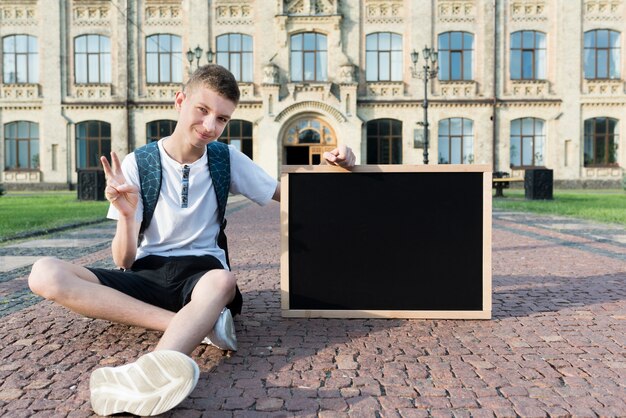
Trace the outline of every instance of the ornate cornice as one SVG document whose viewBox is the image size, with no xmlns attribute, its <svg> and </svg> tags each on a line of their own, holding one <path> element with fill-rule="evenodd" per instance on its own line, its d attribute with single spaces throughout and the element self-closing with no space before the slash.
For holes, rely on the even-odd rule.
<svg viewBox="0 0 626 418">
<path fill-rule="evenodd" d="M 321 111 L 333 117 L 337 122 L 342 123 L 346 121 L 347 119 L 339 110 L 325 103 L 317 101 L 304 101 L 302 102 L 296 103 L 288 107 L 282 111 L 276 116 L 275 121 L 280 122 L 295 113 L 300 113 L 310 111 Z"/>
<path fill-rule="evenodd" d="M 0 104 L 0 109 L 5 110 L 30 110 L 28 111 L 37 110 L 42 110 L 42 105 L 40 104 L 31 104 L 23 103 L 25 104 L 9 103 L 2 103 L 4 104 Z"/>
</svg>

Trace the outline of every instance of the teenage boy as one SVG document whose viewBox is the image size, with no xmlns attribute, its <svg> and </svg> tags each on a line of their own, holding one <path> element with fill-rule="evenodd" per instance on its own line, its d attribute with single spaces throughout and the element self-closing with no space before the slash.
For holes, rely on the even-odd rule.
<svg viewBox="0 0 626 418">
<path fill-rule="evenodd" d="M 120 270 L 86 268 L 53 258 L 44 258 L 34 263 L 28 283 L 33 292 L 83 315 L 164 332 L 154 351 L 140 357 L 136 362 L 117 367 L 95 369 L 90 378 L 91 401 L 94 411 L 101 415 L 127 412 L 139 415 L 156 415 L 171 409 L 184 400 L 195 387 L 199 374 L 198 365 L 188 356 L 200 342 L 210 342 L 221 348 L 236 349 L 231 311 L 236 314 L 241 311 L 241 298 L 234 274 L 229 271 L 224 252 L 216 243 L 220 228 L 216 195 L 207 163 L 207 145 L 221 136 L 239 101 L 239 89 L 232 74 L 219 65 L 208 65 L 199 68 L 190 78 L 183 91 L 176 93 L 174 105 L 180 115 L 174 132 L 158 142 L 162 176 L 159 196 L 152 220 L 144 232 L 138 248 L 137 243 L 143 216 L 143 209 L 136 153 L 129 154 L 121 164 L 116 154 L 111 152 L 111 165 L 105 157 L 101 158 L 107 181 L 105 194 L 111 205 L 107 216 L 118 221 L 112 244 L 113 260 Z M 261 205 L 280 200 L 279 183 L 241 153 L 229 145 L 231 179 L 229 192 L 243 195 Z M 349 148 L 342 146 L 323 155 L 326 163 L 350 167 L 355 164 L 355 156 Z"/>
</svg>

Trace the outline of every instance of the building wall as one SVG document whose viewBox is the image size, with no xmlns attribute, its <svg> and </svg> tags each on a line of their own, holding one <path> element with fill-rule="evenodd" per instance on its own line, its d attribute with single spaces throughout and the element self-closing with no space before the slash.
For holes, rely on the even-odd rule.
<svg viewBox="0 0 626 418">
<path fill-rule="evenodd" d="M 423 147 L 416 147 L 414 139 L 423 121 L 424 81 L 420 77 L 423 46 L 436 46 L 439 34 L 449 31 L 465 31 L 474 34 L 473 80 L 444 82 L 436 78 L 428 82 L 429 164 L 437 164 L 439 121 L 448 118 L 470 118 L 474 124 L 474 163 L 491 164 L 495 170 L 523 176 L 523 170 L 510 168 L 510 132 L 512 120 L 530 117 L 545 120 L 545 166 L 553 170 L 556 181 L 569 186 L 619 186 L 626 161 L 624 121 L 626 117 L 626 0 L 433 0 L 416 2 L 409 0 L 143 0 L 65 0 L 57 2 L 38 0 L 0 0 L 0 37 L 15 34 L 28 34 L 38 37 L 39 81 L 31 84 L 0 84 L 0 125 L 24 119 L 39 124 L 40 168 L 29 171 L 6 170 L 4 145 L 0 147 L 0 180 L 8 187 L 69 187 L 76 183 L 76 123 L 97 119 L 111 124 L 111 147 L 122 156 L 146 142 L 146 124 L 151 121 L 178 118 L 172 102 L 180 84 L 147 84 L 146 79 L 146 36 L 167 33 L 182 37 L 183 82 L 196 66 L 195 58 L 190 66 L 183 52 L 198 46 L 204 51 L 199 64 L 207 63 L 206 50 L 216 51 L 216 37 L 230 32 L 253 36 L 253 83 L 241 83 L 242 101 L 232 117 L 253 123 L 253 159 L 276 178 L 285 159 L 285 138 L 288 125 L 302 116 L 317 117 L 332 128 L 338 142 L 354 148 L 359 164 L 367 161 L 366 125 L 370 120 L 391 119 L 402 121 L 402 164 L 423 164 Z M 290 34 L 312 31 L 325 34 L 328 42 L 328 81 L 300 83 L 290 81 Z M 533 29 L 547 34 L 547 80 L 515 81 L 509 77 L 511 32 Z M 610 29 L 620 32 L 619 79 L 585 80 L 583 72 L 583 33 L 593 29 Z M 111 84 L 76 84 L 74 80 L 74 37 L 85 34 L 105 35 L 111 39 Z M 366 36 L 376 31 L 402 34 L 402 77 L 399 81 L 366 82 Z M 583 162 L 584 120 L 596 117 L 617 118 L 618 165 L 607 167 L 585 167 Z M 415 69 L 409 54 L 415 49 L 421 54 Z M 4 129 L 0 129 L 0 143 L 5 143 Z"/>
</svg>

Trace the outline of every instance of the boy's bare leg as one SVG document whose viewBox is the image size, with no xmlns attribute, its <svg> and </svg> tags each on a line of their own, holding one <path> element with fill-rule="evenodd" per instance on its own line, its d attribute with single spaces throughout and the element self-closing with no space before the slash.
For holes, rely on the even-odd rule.
<svg viewBox="0 0 626 418">
<path fill-rule="evenodd" d="M 190 354 L 195 348 L 212 329 L 223 308 L 234 298 L 236 282 L 234 275 L 227 270 L 214 270 L 207 273 L 199 280 L 192 293 L 191 301 L 176 313 L 140 301 L 114 289 L 102 285 L 94 274 L 86 268 L 58 259 L 49 257 L 38 260 L 33 266 L 29 279 L 29 286 L 33 292 L 45 298 L 56 302 L 84 316 L 156 330 L 165 332 L 155 350 L 172 350 Z"/>
<path fill-rule="evenodd" d="M 47 257 L 39 260 L 34 264 L 28 280 L 31 291 L 45 298 L 56 302 L 84 316 L 161 331 L 165 331 L 175 314 L 170 311 L 145 303 L 106 286 L 102 285 L 94 274 L 86 268 L 55 258 Z"/>
<path fill-rule="evenodd" d="M 194 288 L 190 302 L 181 309 L 171 320 L 164 334 L 158 344 L 155 350 L 172 350 L 190 354 L 201 341 L 209 334 L 216 322 L 223 307 L 232 301 L 235 295 L 236 281 L 234 274 L 226 270 L 212 270 L 203 275 Z"/>
</svg>

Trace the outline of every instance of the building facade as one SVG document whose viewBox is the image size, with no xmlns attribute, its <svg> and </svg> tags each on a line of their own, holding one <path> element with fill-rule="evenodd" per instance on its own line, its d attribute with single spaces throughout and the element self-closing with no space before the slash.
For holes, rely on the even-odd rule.
<svg viewBox="0 0 626 418">
<path fill-rule="evenodd" d="M 211 61 L 229 68 L 240 82 L 241 102 L 221 139 L 240 148 L 273 176 L 279 177 L 282 164 L 316 164 L 324 151 L 342 143 L 354 148 L 358 164 L 425 164 L 425 144 L 430 164 L 490 164 L 494 170 L 521 176 L 527 168 L 552 168 L 556 185 L 568 187 L 619 187 L 625 166 L 626 72 L 626 0 L 60 0 L 0 0 L 0 42 L 2 73 L 0 88 L 0 180 L 6 188 L 73 188 L 81 170 L 99 170 L 98 157 L 114 149 L 121 157 L 139 146 L 169 134 L 176 124 L 173 96 L 196 67 Z M 428 125 L 424 124 L 424 103 L 428 105 Z M 425 58 L 425 45 L 437 52 Z"/>
</svg>

